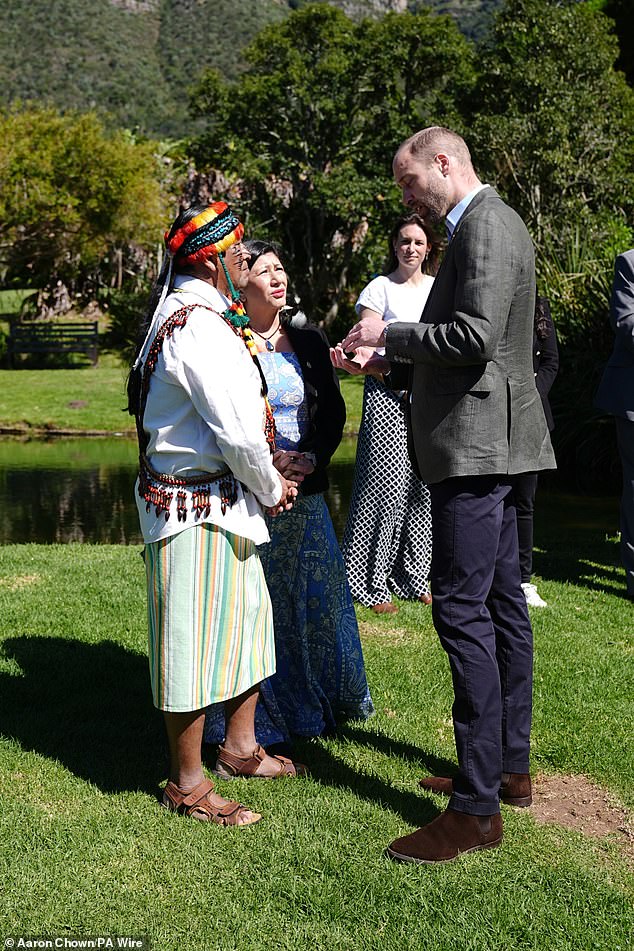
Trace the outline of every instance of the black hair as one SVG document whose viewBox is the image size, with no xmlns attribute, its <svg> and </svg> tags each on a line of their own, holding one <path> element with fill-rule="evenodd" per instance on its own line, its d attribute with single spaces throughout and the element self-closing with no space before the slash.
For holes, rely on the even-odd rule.
<svg viewBox="0 0 634 951">
<path fill-rule="evenodd" d="M 250 255 L 250 259 L 248 263 L 249 270 L 251 270 L 256 261 L 265 254 L 274 253 L 282 262 L 282 254 L 278 246 L 272 242 L 256 239 L 247 239 L 242 242 L 244 248 Z"/>
</svg>

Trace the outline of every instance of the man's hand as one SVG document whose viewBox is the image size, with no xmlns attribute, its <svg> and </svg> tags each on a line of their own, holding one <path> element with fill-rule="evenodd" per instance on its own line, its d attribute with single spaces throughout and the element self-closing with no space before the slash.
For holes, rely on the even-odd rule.
<svg viewBox="0 0 634 951">
<path fill-rule="evenodd" d="M 344 351 L 358 350 L 361 347 L 379 347 L 384 345 L 386 324 L 382 317 L 366 310 L 365 315 L 354 325 L 341 345 Z"/>
<path fill-rule="evenodd" d="M 335 347 L 330 349 L 331 362 L 335 368 L 343 370 L 353 375 L 372 375 L 379 378 L 385 373 L 389 372 L 390 364 L 384 357 L 377 355 L 374 349 L 370 347 L 360 347 L 355 353 L 354 360 L 347 359 L 342 344 L 339 344 Z"/>
<path fill-rule="evenodd" d="M 283 513 L 292 509 L 293 502 L 296 498 L 298 493 L 296 481 L 287 480 L 281 473 L 279 476 L 282 487 L 282 494 L 278 503 L 274 506 L 265 508 L 266 514 L 275 517 Z"/>
</svg>

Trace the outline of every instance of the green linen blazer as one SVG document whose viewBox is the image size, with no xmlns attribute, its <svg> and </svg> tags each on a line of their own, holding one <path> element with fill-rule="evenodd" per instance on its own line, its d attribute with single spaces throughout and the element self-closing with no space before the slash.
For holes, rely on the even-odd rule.
<svg viewBox="0 0 634 951">
<path fill-rule="evenodd" d="M 533 325 L 535 302 L 535 273 L 533 243 L 521 218 L 488 185 L 474 197 L 457 225 L 418 324 L 397 322 L 388 325 L 386 355 L 391 362 L 411 362 L 411 442 L 420 476 L 430 484 L 452 477 L 498 474 L 507 475 L 556 467 L 542 404 L 536 388 L 532 360 Z"/>
</svg>

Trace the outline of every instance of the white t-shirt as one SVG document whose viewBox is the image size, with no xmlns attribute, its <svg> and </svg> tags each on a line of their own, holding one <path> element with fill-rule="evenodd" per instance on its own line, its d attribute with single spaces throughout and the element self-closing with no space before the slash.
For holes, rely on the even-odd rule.
<svg viewBox="0 0 634 951">
<path fill-rule="evenodd" d="M 424 275 L 422 282 L 418 285 L 395 282 L 387 276 L 381 275 L 371 281 L 361 292 L 356 303 L 355 308 L 358 315 L 361 308 L 366 307 L 383 316 L 385 322 L 401 321 L 418 322 L 420 318 L 434 280 L 432 276 Z M 384 348 L 377 348 L 377 353 L 384 354 Z"/>
<path fill-rule="evenodd" d="M 146 501 L 135 492 L 142 534 L 146 543 L 157 541 L 200 523 L 210 522 L 259 544 L 270 540 L 261 508 L 275 505 L 281 496 L 281 484 L 263 432 L 264 407 L 259 373 L 243 342 L 220 316 L 230 303 L 212 285 L 192 277 L 178 276 L 173 290 L 164 302 L 155 332 L 175 310 L 190 304 L 202 305 L 190 313 L 185 325 L 166 338 L 151 379 L 143 422 L 149 441 L 146 454 L 151 465 L 157 472 L 180 476 L 219 472 L 227 466 L 239 482 L 237 502 L 222 515 L 219 486 L 211 485 L 210 514 L 196 518 L 191 507 L 191 489 L 187 488 L 187 516 L 184 522 L 177 520 L 175 492 L 168 521 L 163 513 L 157 517 L 153 505 L 146 513 Z M 218 313 L 211 313 L 201 306 L 211 307 Z"/>
</svg>

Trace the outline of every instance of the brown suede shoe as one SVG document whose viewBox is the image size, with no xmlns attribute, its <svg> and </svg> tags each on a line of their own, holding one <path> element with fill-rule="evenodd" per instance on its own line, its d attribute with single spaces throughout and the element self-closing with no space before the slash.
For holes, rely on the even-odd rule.
<svg viewBox="0 0 634 951">
<path fill-rule="evenodd" d="M 499 794 L 501 801 L 508 805 L 523 808 L 530 806 L 532 802 L 532 791 L 530 774 L 517 774 L 503 773 Z M 451 796 L 453 792 L 453 780 L 447 777 L 437 777 L 431 776 L 422 778 L 419 782 L 420 788 L 439 795 Z"/>
<path fill-rule="evenodd" d="M 453 792 L 453 782 L 451 778 L 445 777 L 428 776 L 420 780 L 418 785 L 423 789 L 439 795 L 451 796 Z"/>
<path fill-rule="evenodd" d="M 377 614 L 394 614 L 398 612 L 398 606 L 392 602 L 383 602 L 381 603 L 377 603 L 370 607 L 372 611 Z"/>
<path fill-rule="evenodd" d="M 503 834 L 502 817 L 498 814 L 487 816 L 475 816 L 448 809 L 428 825 L 407 836 L 394 840 L 387 849 L 387 854 L 391 860 L 421 864 L 428 864 L 451 861 L 462 854 L 498 846 L 502 840 Z"/>
<path fill-rule="evenodd" d="M 503 773 L 499 795 L 501 801 L 508 805 L 522 808 L 529 807 L 532 802 L 532 787 L 530 774 Z"/>
</svg>

